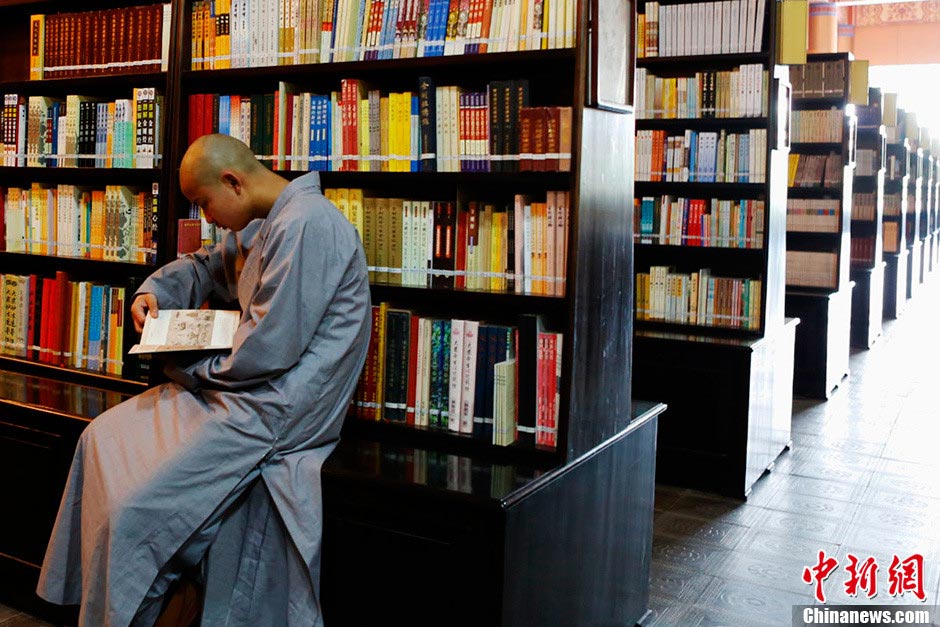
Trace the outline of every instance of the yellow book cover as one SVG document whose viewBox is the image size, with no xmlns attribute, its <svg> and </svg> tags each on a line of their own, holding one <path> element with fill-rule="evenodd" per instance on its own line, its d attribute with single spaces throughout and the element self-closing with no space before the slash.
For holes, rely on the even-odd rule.
<svg viewBox="0 0 940 627">
<path fill-rule="evenodd" d="M 402 239 L 403 221 L 403 199 L 388 199 L 388 206 L 388 265 L 389 269 L 388 276 L 388 284 L 402 285 L 402 276 L 401 272 L 403 256 L 403 243 Z"/>
<path fill-rule="evenodd" d="M 477 260 L 478 268 L 480 273 L 478 285 L 483 289 L 489 289 L 490 285 L 489 277 L 488 273 L 491 267 L 492 226 L 494 207 L 490 204 L 486 204 L 480 213 L 479 228 L 480 240 L 478 246 L 479 255 Z"/>
<path fill-rule="evenodd" d="M 777 62 L 781 64 L 805 64 L 808 45 L 808 0 L 781 0 L 776 3 L 778 12 L 777 32 Z"/>
<path fill-rule="evenodd" d="M 390 166 L 388 156 L 390 154 L 389 141 L 390 119 L 390 101 L 389 96 L 382 96 L 380 102 L 380 138 L 381 145 L 380 154 L 384 157 L 381 162 L 381 171 L 385 172 L 390 171 Z"/>
<path fill-rule="evenodd" d="M 795 184 L 800 155 L 792 153 L 788 157 L 788 187 L 793 187 Z"/>
<path fill-rule="evenodd" d="M 376 384 L 375 396 L 376 408 L 376 421 L 381 421 L 383 417 L 385 372 L 386 367 L 385 358 L 386 332 L 386 318 L 389 306 L 387 302 L 382 302 L 379 306 L 378 326 L 377 369 L 375 374 Z"/>
<path fill-rule="evenodd" d="M 376 217 L 377 215 L 375 234 L 375 265 L 376 267 L 375 278 L 376 283 L 387 283 L 389 280 L 388 270 L 390 249 L 390 234 L 391 224 L 388 198 L 380 198 L 376 200 Z"/>
<path fill-rule="evenodd" d="M 867 106 L 868 102 L 869 88 L 869 60 L 854 60 L 849 62 L 849 102 L 856 105 Z"/>
<path fill-rule="evenodd" d="M 360 188 L 352 188 L 348 190 L 348 202 L 349 220 L 355 227 L 362 240 L 364 236 L 364 219 L 363 190 Z"/>
<path fill-rule="evenodd" d="M 29 76 L 30 80 L 41 80 L 43 77 L 44 66 L 45 22 L 45 16 L 42 14 L 33 14 L 30 19 L 30 72 Z"/>
<path fill-rule="evenodd" d="M 104 236 L 105 190 L 92 190 L 92 197 L 91 218 L 90 229 L 90 258 L 98 260 L 103 259 Z"/>
<path fill-rule="evenodd" d="M 352 223 L 349 204 L 349 188 L 339 188 L 334 190 L 335 196 L 334 203 L 343 215 L 345 217 Z"/>
<path fill-rule="evenodd" d="M 493 291 L 502 291 L 503 279 L 501 275 L 504 269 L 501 264 L 502 254 L 503 237 L 502 237 L 506 213 L 502 211 L 494 211 L 490 217 L 490 236 L 489 265 L 486 269 L 490 274 L 490 279 L 488 283 L 489 289 Z"/>
<path fill-rule="evenodd" d="M 369 161 L 370 149 L 369 115 L 370 105 L 368 98 L 364 98 L 359 100 L 358 115 L 358 137 L 359 171 L 370 171 L 371 165 Z"/>
<path fill-rule="evenodd" d="M 365 197 L 363 200 L 363 218 L 364 226 L 362 234 L 364 251 L 366 255 L 367 265 L 371 268 L 376 265 L 376 239 L 377 217 L 377 203 L 375 198 Z M 369 282 L 375 282 L 376 278 L 375 270 L 369 269 Z"/>
<path fill-rule="evenodd" d="M 882 123 L 886 126 L 897 126 L 897 93 L 886 92 L 883 96 Z"/>
<path fill-rule="evenodd" d="M 122 358 L 123 354 L 124 320 L 125 287 L 119 287 L 111 289 L 116 291 L 117 309 L 117 319 L 115 339 L 115 357 L 113 374 L 120 376 L 123 374 L 123 362 Z"/>
</svg>

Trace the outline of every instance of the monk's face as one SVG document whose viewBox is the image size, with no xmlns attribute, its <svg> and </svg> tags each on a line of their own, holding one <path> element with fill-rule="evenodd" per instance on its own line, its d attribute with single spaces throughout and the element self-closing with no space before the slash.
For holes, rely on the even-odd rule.
<svg viewBox="0 0 940 627">
<path fill-rule="evenodd" d="M 252 219 L 248 198 L 239 175 L 224 171 L 217 178 L 207 181 L 197 180 L 185 167 L 180 170 L 181 191 L 189 200 L 201 208 L 207 221 L 220 227 L 235 231 L 243 229 Z"/>
</svg>

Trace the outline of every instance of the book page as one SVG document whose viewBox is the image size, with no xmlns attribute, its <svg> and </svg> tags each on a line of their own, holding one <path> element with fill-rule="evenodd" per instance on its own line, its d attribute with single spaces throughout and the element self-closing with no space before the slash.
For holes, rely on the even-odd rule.
<svg viewBox="0 0 940 627">
<path fill-rule="evenodd" d="M 130 349 L 129 354 L 194 350 L 214 350 L 231 348 L 240 318 L 240 312 L 224 310 L 200 310 L 160 310 L 157 319 L 147 315 L 141 337 L 141 342 Z"/>
</svg>

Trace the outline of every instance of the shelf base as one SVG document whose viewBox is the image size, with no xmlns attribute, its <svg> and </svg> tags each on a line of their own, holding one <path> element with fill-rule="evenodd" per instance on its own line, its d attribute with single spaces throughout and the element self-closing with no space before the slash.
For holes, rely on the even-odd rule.
<svg viewBox="0 0 940 627">
<path fill-rule="evenodd" d="M 885 262 L 883 318 L 889 320 L 898 319 L 904 311 L 906 300 L 906 281 L 908 254 L 905 249 L 898 253 L 885 253 L 884 258 Z"/>
<path fill-rule="evenodd" d="M 850 277 L 856 285 L 852 293 L 851 322 L 851 330 L 850 343 L 852 347 L 866 349 L 870 348 L 882 333 L 882 322 L 885 297 L 884 293 L 885 273 L 886 265 L 883 261 L 873 268 L 853 268 L 850 273 Z"/>
<path fill-rule="evenodd" d="M 669 406 L 661 421 L 657 447 L 657 481 L 674 485 L 713 492 L 737 498 L 746 498 L 754 484 L 783 450 L 790 438 L 792 402 L 794 335 L 799 321 L 791 320 L 770 335 L 758 340 L 734 342 L 703 336 L 664 338 L 641 331 L 636 334 L 634 344 L 633 390 L 635 395 L 660 400 Z"/>
<path fill-rule="evenodd" d="M 786 292 L 785 311 L 786 316 L 800 318 L 801 322 L 796 333 L 794 364 L 794 394 L 813 398 L 828 399 L 849 371 L 851 308 L 852 290 L 855 284 L 851 282 L 840 290 L 826 293 L 816 293 L 791 290 Z"/>
</svg>

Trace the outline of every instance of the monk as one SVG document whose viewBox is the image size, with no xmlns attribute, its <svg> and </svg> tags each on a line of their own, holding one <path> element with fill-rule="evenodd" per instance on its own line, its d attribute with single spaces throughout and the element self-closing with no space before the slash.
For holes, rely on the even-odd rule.
<svg viewBox="0 0 940 627">
<path fill-rule="evenodd" d="M 367 351 L 370 328 L 370 296 L 365 255 L 356 230 L 320 192 L 318 173 L 311 172 L 291 182 L 266 169 L 243 143 L 225 135 L 207 135 L 193 142 L 180 164 L 182 194 L 202 208 L 207 220 L 230 230 L 221 243 L 168 264 L 149 277 L 135 294 L 132 310 L 136 330 L 159 309 L 197 308 L 212 295 L 242 312 L 232 351 L 202 354 L 166 367 L 171 382 L 150 389 L 98 416 L 80 437 L 36 591 L 42 597 L 57 604 L 81 604 L 81 626 L 154 625 L 168 592 L 186 569 L 199 571 L 205 584 L 202 625 L 322 625 L 318 595 L 322 507 L 319 478 L 320 466 L 334 448 Z"/>
</svg>

